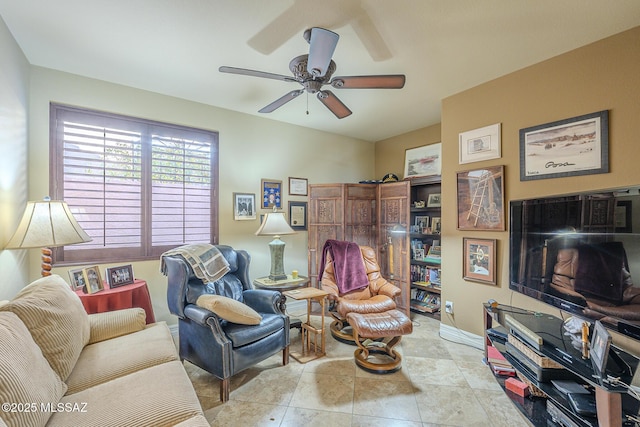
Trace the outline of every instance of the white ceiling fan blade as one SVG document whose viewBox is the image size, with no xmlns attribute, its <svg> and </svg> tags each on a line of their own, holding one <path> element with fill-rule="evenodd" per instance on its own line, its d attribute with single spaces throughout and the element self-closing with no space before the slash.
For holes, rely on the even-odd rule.
<svg viewBox="0 0 640 427">
<path fill-rule="evenodd" d="M 343 89 L 399 89 L 404 87 L 405 81 L 405 75 L 373 75 L 369 76 L 338 76 L 333 78 L 330 83 L 334 88 Z"/>
<path fill-rule="evenodd" d="M 292 100 L 304 92 L 304 88 L 299 90 L 295 90 L 290 92 L 273 102 L 259 110 L 260 113 L 270 113 L 274 111 L 278 108 Z"/>
<path fill-rule="evenodd" d="M 307 70 L 312 76 L 321 77 L 325 75 L 328 68 L 339 39 L 339 35 L 331 31 L 317 27 L 313 27 L 310 31 L 310 39 L 309 37 L 310 48 L 308 58 Z"/>
<path fill-rule="evenodd" d="M 352 114 L 352 111 L 335 96 L 330 90 L 326 90 L 318 92 L 317 98 L 338 118 L 341 119 L 348 116 Z"/>
<path fill-rule="evenodd" d="M 273 79 L 278 80 L 285 81 L 298 82 L 292 76 L 288 76 L 265 72 L 254 70 L 225 66 L 221 66 L 219 69 L 220 72 L 234 74 L 265 78 Z"/>
</svg>

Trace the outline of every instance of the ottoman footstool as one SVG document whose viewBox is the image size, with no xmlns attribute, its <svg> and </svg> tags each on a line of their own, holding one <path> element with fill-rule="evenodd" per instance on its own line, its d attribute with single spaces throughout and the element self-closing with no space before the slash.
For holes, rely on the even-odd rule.
<svg viewBox="0 0 640 427">
<path fill-rule="evenodd" d="M 394 309 L 381 313 L 370 313 L 366 314 L 352 313 L 347 313 L 347 319 L 353 331 L 353 337 L 358 347 L 354 352 L 355 362 L 361 368 L 367 371 L 380 374 L 391 373 L 401 369 L 401 355 L 392 348 L 398 344 L 403 336 L 412 332 L 412 322 L 404 313 Z M 385 363 L 375 363 L 367 359 L 371 353 L 383 355 L 391 360 Z M 386 338 L 380 342 L 372 342 L 365 345 L 365 341 L 361 343 L 361 338 L 379 339 Z"/>
</svg>

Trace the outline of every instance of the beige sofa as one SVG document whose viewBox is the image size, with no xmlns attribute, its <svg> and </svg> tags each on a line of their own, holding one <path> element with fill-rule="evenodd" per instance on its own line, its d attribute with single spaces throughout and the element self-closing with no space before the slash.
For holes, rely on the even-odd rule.
<svg viewBox="0 0 640 427">
<path fill-rule="evenodd" d="M 0 426 L 150 426 L 208 426 L 195 392 L 178 356 L 168 328 L 164 322 L 146 325 L 144 310 L 138 308 L 91 315 L 87 315 L 79 299 L 62 278 L 55 275 L 34 281 L 19 292 L 14 299 L 0 304 Z"/>
</svg>

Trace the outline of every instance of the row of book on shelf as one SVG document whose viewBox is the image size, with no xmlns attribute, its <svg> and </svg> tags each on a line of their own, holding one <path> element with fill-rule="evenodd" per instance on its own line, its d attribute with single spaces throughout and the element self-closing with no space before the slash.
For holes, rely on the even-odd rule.
<svg viewBox="0 0 640 427">
<path fill-rule="evenodd" d="M 410 276 L 411 282 L 428 282 L 427 285 L 430 284 L 436 286 L 441 286 L 441 269 L 438 267 L 433 267 L 421 265 L 410 265 Z"/>
<path fill-rule="evenodd" d="M 419 311 L 427 312 L 432 313 L 439 311 L 441 304 L 441 300 L 439 295 L 433 294 L 424 290 L 413 288 L 411 290 L 411 307 Z"/>
</svg>

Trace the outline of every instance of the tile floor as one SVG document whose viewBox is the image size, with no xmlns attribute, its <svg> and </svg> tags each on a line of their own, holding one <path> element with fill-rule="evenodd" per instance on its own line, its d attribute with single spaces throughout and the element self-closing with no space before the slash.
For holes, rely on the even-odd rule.
<svg viewBox="0 0 640 427">
<path fill-rule="evenodd" d="M 414 332 L 404 337 L 397 348 L 403 357 L 403 368 L 396 373 L 384 375 L 371 374 L 357 367 L 353 360 L 354 347 L 335 340 L 327 333 L 327 356 L 302 365 L 292 358 L 287 366 L 281 366 L 282 353 L 278 354 L 232 378 L 230 400 L 223 405 L 219 400 L 219 381 L 208 373 L 185 361 L 185 367 L 193 383 L 206 416 L 212 426 L 248 426 L 313 427 L 370 426 L 374 427 L 491 426 L 498 427 L 531 426 L 512 404 L 482 361 L 482 351 L 439 338 L 439 321 L 412 313 Z M 291 329 L 292 348 L 299 348 L 300 340 L 298 329 Z M 327 332 L 330 319 L 326 319 Z"/>
</svg>

